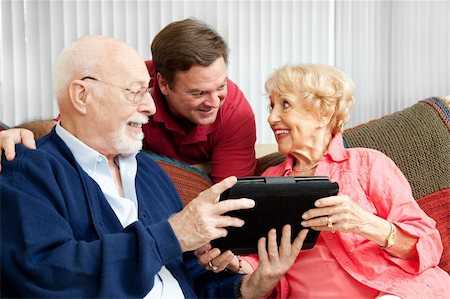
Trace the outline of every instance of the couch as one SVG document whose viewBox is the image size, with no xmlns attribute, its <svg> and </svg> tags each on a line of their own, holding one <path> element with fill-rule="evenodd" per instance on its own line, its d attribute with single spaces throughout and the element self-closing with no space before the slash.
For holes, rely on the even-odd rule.
<svg viewBox="0 0 450 299">
<path fill-rule="evenodd" d="M 2 122 L 0 120 L 0 131 L 4 130 L 9 129 L 9 126 L 8 126 Z"/>
<path fill-rule="evenodd" d="M 448 99 L 436 97 L 419 100 L 416 104 L 403 110 L 346 130 L 343 135 L 346 147 L 365 147 L 372 148 L 382 151 L 392 159 L 404 173 L 411 186 L 414 197 L 423 210 L 436 221 L 437 228 L 441 234 L 444 250 L 439 266 L 450 273 L 450 231 L 449 227 L 450 219 L 450 111 Z M 153 153 L 145 152 L 160 164 L 171 178 L 184 204 L 186 204 L 203 190 L 212 186 L 204 166 L 194 167 Z M 276 152 L 276 145 L 256 145 L 257 157 L 258 157 L 255 175 L 259 175 L 268 167 L 280 163 L 285 157 L 281 154 Z M 266 152 L 258 156 L 261 149 Z"/>
</svg>

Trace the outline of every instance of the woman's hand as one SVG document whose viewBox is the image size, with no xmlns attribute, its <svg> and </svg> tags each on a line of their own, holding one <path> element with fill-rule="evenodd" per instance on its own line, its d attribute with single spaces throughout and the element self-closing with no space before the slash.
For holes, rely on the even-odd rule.
<svg viewBox="0 0 450 299">
<path fill-rule="evenodd" d="M 358 204 L 354 202 L 346 195 L 339 195 L 319 199 L 315 203 L 316 208 L 310 209 L 301 216 L 304 220 L 301 224 L 305 227 L 310 227 L 313 229 L 323 231 L 335 231 L 361 233 L 370 223 L 373 214 L 362 209 Z"/>
<path fill-rule="evenodd" d="M 238 272 L 239 268 L 239 261 L 236 256 L 229 250 L 228 250 L 221 254 L 221 251 L 217 248 L 212 248 L 211 244 L 209 243 L 195 250 L 194 253 L 198 260 L 198 263 L 206 268 L 207 270 L 211 270 L 217 273 L 218 272 L 222 271 L 226 268 L 233 272 Z"/>
<path fill-rule="evenodd" d="M 259 298 L 271 292 L 285 274 L 292 266 L 297 258 L 307 234 L 307 230 L 302 230 L 291 244 L 291 229 L 290 225 L 283 226 L 281 241 L 278 249 L 275 229 L 270 230 L 268 235 L 267 250 L 266 247 L 266 238 L 261 238 L 258 242 L 258 247 L 259 265 L 253 273 L 244 277 L 241 287 L 241 294 L 243 298 Z"/>
<path fill-rule="evenodd" d="M 194 251 L 195 256 L 198 258 L 198 263 L 203 266 L 208 270 L 211 270 L 217 273 L 226 269 L 230 272 L 234 273 L 245 274 L 249 274 L 253 272 L 253 268 L 250 263 L 245 260 L 241 259 L 240 256 L 234 254 L 232 251 L 228 250 L 221 254 L 220 250 L 217 248 L 212 248 L 211 244 L 209 243 L 201 247 Z"/>
<path fill-rule="evenodd" d="M 258 248 L 259 264 L 255 271 L 244 260 L 240 266 L 239 261 L 233 253 L 229 250 L 221 254 L 219 249 L 211 247 L 211 244 L 204 245 L 193 252 L 198 258 L 198 263 L 202 265 L 207 269 L 219 272 L 227 268 L 234 272 L 241 271 L 245 273 L 252 273 L 245 276 L 241 286 L 241 293 L 243 298 L 258 298 L 272 291 L 281 279 L 294 263 L 302 247 L 308 231 L 305 229 L 301 231 L 291 244 L 291 229 L 290 225 L 285 225 L 282 230 L 282 235 L 279 249 L 277 244 L 276 229 L 269 230 L 267 248 L 266 247 L 266 238 L 261 238 L 258 242 Z"/>
<path fill-rule="evenodd" d="M 347 196 L 343 195 L 323 198 L 316 201 L 314 205 L 318 208 L 311 209 L 302 215 L 303 220 L 301 224 L 305 227 L 310 227 L 315 230 L 328 231 L 352 232 L 372 241 L 382 247 L 386 245 L 387 239 L 391 230 L 391 226 L 390 222 L 361 208 L 358 204 L 354 202 Z M 396 232 L 396 241 L 394 245 L 389 248 L 385 248 L 391 255 L 405 259 L 418 259 L 416 244 L 419 239 L 404 232 L 392 223 Z"/>
</svg>

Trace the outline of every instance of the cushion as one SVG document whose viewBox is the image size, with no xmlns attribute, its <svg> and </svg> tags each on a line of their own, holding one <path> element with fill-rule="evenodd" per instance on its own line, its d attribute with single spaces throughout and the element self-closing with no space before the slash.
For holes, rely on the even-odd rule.
<svg viewBox="0 0 450 299">
<path fill-rule="evenodd" d="M 376 149 L 384 153 L 392 159 L 402 171 L 410 183 L 415 200 L 428 194 L 450 187 L 450 123 L 449 119 L 450 113 L 448 108 L 440 98 L 428 98 L 406 109 L 346 130 L 343 135 L 347 147 L 364 147 Z"/>
<path fill-rule="evenodd" d="M 168 158 L 149 151 L 144 151 L 142 152 L 148 155 L 156 162 L 160 165 L 169 176 L 174 184 L 184 206 L 197 196 L 201 192 L 209 188 L 213 184 L 207 174 L 187 164 L 181 162 L 177 160 Z"/>
<path fill-rule="evenodd" d="M 259 158 L 257 160 L 257 164 L 255 170 L 255 174 L 256 176 L 260 176 L 267 168 L 281 163 L 284 161 L 286 155 L 282 154 L 278 152 L 275 152 Z"/>
<path fill-rule="evenodd" d="M 445 189 L 427 195 L 417 200 L 420 207 L 432 218 L 436 221 L 436 226 L 440 233 L 443 245 L 443 253 L 439 265 L 439 266 L 450 274 L 450 230 L 449 226 L 450 216 L 450 189 Z"/>
</svg>

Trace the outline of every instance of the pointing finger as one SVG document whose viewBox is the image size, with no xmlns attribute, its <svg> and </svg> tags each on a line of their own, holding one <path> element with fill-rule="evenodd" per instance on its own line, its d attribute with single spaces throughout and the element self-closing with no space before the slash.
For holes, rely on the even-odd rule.
<svg viewBox="0 0 450 299">
<path fill-rule="evenodd" d="M 215 195 L 214 198 L 215 202 L 219 200 L 220 193 L 221 194 L 226 190 L 230 188 L 236 184 L 237 180 L 238 179 L 234 176 L 230 176 L 215 184 L 207 190 Z"/>
</svg>

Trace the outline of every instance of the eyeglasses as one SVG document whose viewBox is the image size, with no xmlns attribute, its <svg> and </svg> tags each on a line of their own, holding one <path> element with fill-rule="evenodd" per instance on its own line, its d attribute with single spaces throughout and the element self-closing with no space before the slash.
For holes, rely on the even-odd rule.
<svg viewBox="0 0 450 299">
<path fill-rule="evenodd" d="M 127 100 L 128 100 L 134 104 L 138 104 L 141 103 L 146 93 L 151 93 L 152 89 L 153 88 L 146 87 L 142 87 L 137 91 L 133 91 L 127 88 L 123 88 L 119 86 L 113 84 L 98 80 L 98 79 L 91 77 L 87 76 L 81 79 L 82 80 L 87 80 L 87 79 L 96 81 L 112 87 L 118 88 L 125 92 Z"/>
</svg>

